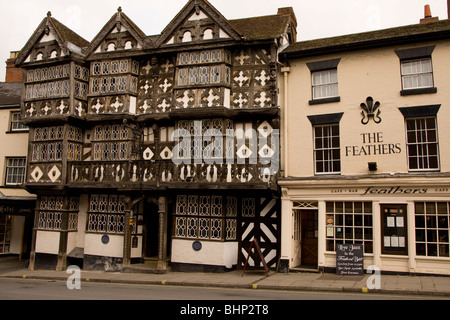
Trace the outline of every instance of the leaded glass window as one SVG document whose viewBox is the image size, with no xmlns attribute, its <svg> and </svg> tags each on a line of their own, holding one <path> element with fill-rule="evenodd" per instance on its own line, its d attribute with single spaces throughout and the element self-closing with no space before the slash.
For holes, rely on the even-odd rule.
<svg viewBox="0 0 450 320">
<path fill-rule="evenodd" d="M 120 234 L 124 232 L 125 222 L 125 197 L 121 195 L 94 194 L 90 196 L 90 200 L 88 216 L 88 225 L 87 232 L 105 233 Z"/>
<path fill-rule="evenodd" d="M 174 225 L 175 223 L 174 233 L 174 237 L 181 238 L 199 239 L 220 240 L 236 240 L 237 223 L 237 219 L 228 219 L 223 216 L 225 211 L 230 212 L 230 217 L 236 217 L 236 213 L 237 209 L 235 205 L 237 199 L 233 197 L 229 197 L 230 209 L 225 209 L 222 196 L 198 195 L 178 195 L 176 199 Z"/>
</svg>

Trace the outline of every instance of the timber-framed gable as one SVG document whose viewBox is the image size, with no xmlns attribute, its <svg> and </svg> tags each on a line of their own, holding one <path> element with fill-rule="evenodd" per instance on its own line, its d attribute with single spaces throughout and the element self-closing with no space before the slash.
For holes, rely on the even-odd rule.
<svg viewBox="0 0 450 320">
<path fill-rule="evenodd" d="M 190 0 L 160 35 L 146 36 L 120 8 L 90 43 L 79 41 L 71 46 L 64 38 L 60 41 L 71 53 L 53 60 L 26 61 L 26 56 L 41 45 L 38 39 L 53 18 L 47 16 L 15 63 L 24 68 L 26 77 L 21 115 L 30 128 L 30 143 L 26 187 L 38 194 L 39 202 L 44 204 L 39 210 L 35 235 L 37 262 L 47 254 L 42 243 L 50 230 L 58 244 L 57 267 L 62 269 L 70 258 L 78 257 L 84 259 L 86 268 L 96 269 L 100 260 L 103 267 L 119 268 L 147 258 L 157 251 L 158 269 L 166 270 L 166 255 L 171 254 L 171 264 L 176 269 L 205 265 L 224 270 L 244 263 L 252 236 L 265 240 L 260 244 L 272 267 L 276 265 L 279 244 L 279 203 L 276 198 L 279 157 L 278 53 L 285 44 L 295 38 L 295 17 L 292 11 L 280 10 L 277 15 L 228 21 L 207 0 Z M 185 256 L 186 249 L 194 241 L 203 241 L 204 251 L 196 251 L 199 257 Z M 207 252 L 222 252 L 224 258 L 209 258 Z M 83 231 L 73 226 L 76 219 L 86 227 Z M 84 237 L 83 247 L 72 240 L 76 237 Z M 99 242 L 108 247 L 108 254 L 100 250 Z M 115 239 L 112 243 L 124 243 L 118 248 L 106 240 Z M 63 198 L 55 197 L 54 191 L 60 192 Z M 156 231 L 159 241 L 151 237 Z M 60 43 L 52 38 L 50 45 Z"/>
</svg>

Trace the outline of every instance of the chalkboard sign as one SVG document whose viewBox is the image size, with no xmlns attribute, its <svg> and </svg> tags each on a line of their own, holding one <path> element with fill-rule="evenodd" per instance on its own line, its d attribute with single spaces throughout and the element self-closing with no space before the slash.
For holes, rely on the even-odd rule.
<svg viewBox="0 0 450 320">
<path fill-rule="evenodd" d="M 341 275 L 360 275 L 364 274 L 363 265 L 363 244 L 338 244 L 336 254 L 336 274 Z"/>
</svg>

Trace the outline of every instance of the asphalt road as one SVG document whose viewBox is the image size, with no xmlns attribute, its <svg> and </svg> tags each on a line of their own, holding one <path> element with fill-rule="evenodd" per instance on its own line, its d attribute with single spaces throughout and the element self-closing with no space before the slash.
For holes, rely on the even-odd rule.
<svg viewBox="0 0 450 320">
<path fill-rule="evenodd" d="M 427 308 L 420 304 L 422 299 L 440 300 L 437 296 L 408 296 L 353 293 L 284 291 L 255 289 L 239 289 L 151 285 L 117 284 L 81 282 L 80 289 L 68 289 L 65 281 L 57 281 L 25 279 L 0 278 L 0 307 L 4 310 L 9 310 L 22 317 L 35 317 L 37 312 L 45 316 L 47 320 L 53 318 L 58 319 L 70 317 L 77 317 L 126 319 L 137 316 L 150 319 L 158 315 L 170 320 L 179 319 L 269 319 L 278 320 L 296 315 L 314 313 L 333 320 L 337 316 L 347 318 L 359 318 L 364 314 L 373 316 L 377 313 L 382 317 L 388 309 L 390 318 L 404 318 L 406 313 L 413 313 L 418 308 Z M 446 303 L 442 308 L 447 307 L 448 297 L 444 297 L 441 302 Z"/>
<path fill-rule="evenodd" d="M 420 296 L 408 296 L 355 293 L 315 292 L 282 291 L 274 290 L 250 289 L 215 288 L 200 287 L 149 285 L 123 284 L 114 284 L 90 282 L 81 282 L 80 289 L 68 289 L 66 281 L 57 281 L 26 279 L 16 279 L 2 278 L 0 282 L 0 300 L 126 300 L 181 300 L 186 301 L 193 300 L 197 301 L 216 300 L 244 300 L 249 301 L 280 300 L 397 300 L 438 299 L 440 297 Z"/>
</svg>

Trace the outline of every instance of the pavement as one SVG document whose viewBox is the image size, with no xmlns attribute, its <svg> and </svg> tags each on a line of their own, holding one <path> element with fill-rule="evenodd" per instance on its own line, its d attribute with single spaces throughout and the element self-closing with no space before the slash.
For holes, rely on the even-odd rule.
<svg viewBox="0 0 450 320">
<path fill-rule="evenodd" d="M 342 276 L 331 273 L 299 272 L 279 273 L 271 270 L 268 275 L 263 271 L 237 270 L 220 273 L 173 272 L 169 270 L 164 273 L 156 273 L 146 270 L 137 268 L 127 272 L 81 271 L 81 282 L 89 282 L 135 284 L 145 285 L 218 287 L 227 288 L 281 290 L 343 292 L 348 292 L 366 294 L 378 294 L 376 293 L 407 295 L 424 295 L 432 299 L 436 297 L 450 297 L 450 276 L 404 275 L 389 275 L 381 274 L 378 282 L 374 282 L 371 274 L 365 274 L 361 276 Z M 72 274 L 65 271 L 45 270 L 28 270 L 26 261 L 20 260 L 16 257 L 0 257 L 0 278 L 15 278 L 66 281 Z M 371 289 L 374 284 L 379 284 L 378 288 Z"/>
</svg>

